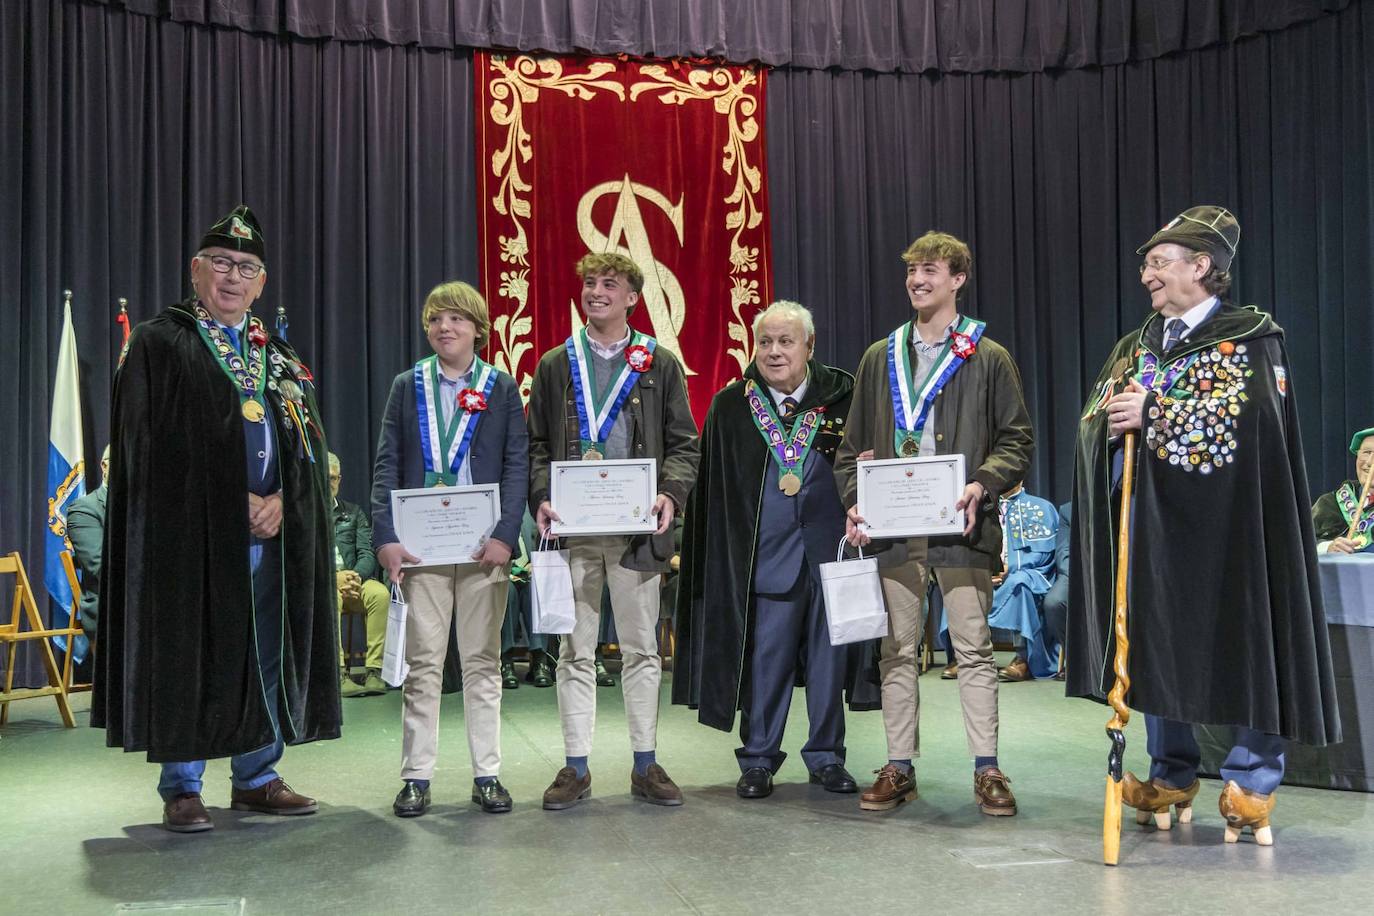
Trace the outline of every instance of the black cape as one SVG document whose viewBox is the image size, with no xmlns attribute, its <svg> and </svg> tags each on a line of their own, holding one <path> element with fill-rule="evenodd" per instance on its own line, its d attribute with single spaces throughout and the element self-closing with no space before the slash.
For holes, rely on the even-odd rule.
<svg viewBox="0 0 1374 916">
<path fill-rule="evenodd" d="M 1340 741 L 1340 727 L 1309 512 L 1310 500 L 1282 329 L 1265 313 L 1226 304 L 1169 355 L 1172 361 L 1195 353 L 1199 357 L 1165 395 L 1148 394 L 1138 452 L 1128 609 L 1130 687 L 1125 700 L 1135 710 L 1184 722 L 1244 726 L 1317 746 Z M 1126 359 L 1134 375 L 1139 353 L 1161 351 L 1162 318 L 1153 314 L 1140 329 L 1118 342 L 1090 394 L 1078 432 L 1068 634 L 1067 694 L 1103 699 L 1112 685 L 1114 587 L 1120 494 L 1112 487 L 1114 445 L 1109 441 L 1103 403 L 1120 360 Z"/>
<path fill-rule="evenodd" d="M 764 484 L 776 472 L 764 441 L 754 425 L 744 391 L 744 381 L 736 381 L 715 395 L 708 411 L 701 438 L 702 448 L 697 480 L 686 511 L 677 600 L 672 703 L 699 709 L 699 722 L 725 731 L 732 729 L 749 666 L 754 597 L 752 571 L 758 540 L 758 523 Z M 812 360 L 809 364 L 810 382 L 798 412 L 824 405 L 826 418 L 812 448 L 833 466 L 835 451 L 842 439 L 853 388 L 853 376 Z M 847 646 L 846 693 L 852 710 L 878 709 L 880 698 L 876 675 L 877 640 Z M 764 384 L 752 363 L 743 377 Z M 799 686 L 804 682 L 804 646 L 798 662 Z"/>
<path fill-rule="evenodd" d="M 262 748 L 274 740 L 267 705 L 256 683 L 244 429 L 237 390 L 200 337 L 188 301 L 136 327 L 113 385 L 111 456 L 92 726 L 105 728 L 107 745 L 146 753 L 152 762 L 221 758 Z M 300 381 L 312 422 L 307 428 L 315 461 L 305 456 L 295 429 L 282 417 L 280 393 L 267 390 L 268 415 L 273 421 L 283 500 L 282 540 L 283 644 L 279 706 L 282 737 L 288 744 L 338 736 L 340 729 L 337 617 L 326 451 L 311 383 Z M 299 358 L 283 339 L 272 337 L 268 349 L 292 361 Z"/>
</svg>

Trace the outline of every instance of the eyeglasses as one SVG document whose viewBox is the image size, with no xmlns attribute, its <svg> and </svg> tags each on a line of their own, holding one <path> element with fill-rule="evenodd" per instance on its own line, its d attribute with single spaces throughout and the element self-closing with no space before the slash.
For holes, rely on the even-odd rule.
<svg viewBox="0 0 1374 916">
<path fill-rule="evenodd" d="M 1172 263 L 1182 260 L 1191 260 L 1191 256 L 1181 256 L 1168 259 L 1159 259 L 1147 260 L 1139 265 L 1139 272 L 1142 276 L 1148 268 L 1157 272 Z"/>
<path fill-rule="evenodd" d="M 239 276 L 246 280 L 253 280 L 265 269 L 263 264 L 255 261 L 237 261 L 225 256 L 206 256 L 213 270 L 219 274 L 228 274 L 232 269 L 237 268 Z"/>
</svg>

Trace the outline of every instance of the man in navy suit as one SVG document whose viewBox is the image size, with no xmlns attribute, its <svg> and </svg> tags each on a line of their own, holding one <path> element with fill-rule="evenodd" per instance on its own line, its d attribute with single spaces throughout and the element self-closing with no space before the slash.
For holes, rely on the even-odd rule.
<svg viewBox="0 0 1374 916">
<path fill-rule="evenodd" d="M 528 436 L 520 394 L 514 379 L 477 357 L 489 337 L 490 323 L 486 302 L 470 284 L 454 281 L 437 286 L 426 299 L 421 320 L 434 353 L 395 377 L 387 404 L 377 452 L 372 495 L 373 526 L 378 558 L 407 600 L 406 661 L 410 665 L 403 692 L 403 786 L 392 807 L 398 817 L 422 816 L 430 804 L 430 784 L 437 757 L 438 719 L 445 653 L 454 619 L 462 671 L 464 716 L 474 772 L 472 801 L 491 814 L 510 811 L 512 799 L 498 780 L 500 761 L 500 635 L 507 599 L 512 551 L 518 540 L 528 482 Z M 391 492 L 396 489 L 495 483 L 500 485 L 501 516 L 491 534 L 469 563 L 405 568 L 418 561 L 397 538 L 391 511 Z"/>
<path fill-rule="evenodd" d="M 701 723 L 729 731 L 739 708 L 741 743 L 735 754 L 742 773 L 735 790 L 742 799 L 770 796 L 774 776 L 788 755 L 780 749 L 799 668 L 804 670 L 810 735 L 800 754 L 813 782 L 832 792 L 855 793 L 858 786 L 845 768 L 843 691 L 849 651 L 831 645 L 817 566 L 832 559 L 845 532 L 845 513 L 831 467 L 851 403 L 853 376 L 814 360 L 815 329 L 811 313 L 798 303 L 783 300 L 772 304 L 754 318 L 755 360 L 737 381 L 715 395 L 705 422 L 698 478 L 686 517 L 678 605 L 674 702 L 697 707 Z"/>
</svg>

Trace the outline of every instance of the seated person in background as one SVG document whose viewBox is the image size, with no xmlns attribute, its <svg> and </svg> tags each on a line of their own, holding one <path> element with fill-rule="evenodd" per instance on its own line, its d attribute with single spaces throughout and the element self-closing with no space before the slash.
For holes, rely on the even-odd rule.
<svg viewBox="0 0 1374 916">
<path fill-rule="evenodd" d="M 1374 490 L 1370 491 L 1363 505 L 1358 505 L 1374 463 L 1374 426 L 1355 433 L 1349 450 L 1355 455 L 1356 476 L 1354 480 L 1347 480 L 1333 492 L 1322 495 L 1312 507 L 1312 517 L 1318 543 L 1316 552 L 1350 554 L 1374 551 Z M 1351 523 L 1358 517 L 1354 537 L 1347 537 Z"/>
<path fill-rule="evenodd" d="M 526 681 L 542 688 L 551 687 L 555 681 L 554 668 L 555 663 L 550 650 L 555 643 L 556 637 L 533 633 L 529 547 L 535 543 L 536 534 L 532 516 L 526 510 L 521 529 L 516 557 L 513 561 L 510 573 L 511 588 L 508 593 L 506 612 L 501 635 L 502 644 L 501 671 L 503 689 L 517 689 L 520 683 L 514 667 L 514 652 L 521 644 L 526 648 L 529 665 Z"/>
<path fill-rule="evenodd" d="M 79 620 L 88 640 L 94 645 L 97 628 L 101 565 L 102 556 L 110 449 L 108 445 L 104 448 L 100 462 L 101 482 L 97 489 L 73 502 L 67 511 L 67 534 L 77 566 L 81 573 L 81 599 L 79 609 Z"/>
<path fill-rule="evenodd" d="M 369 515 L 357 505 L 340 499 L 341 465 L 338 456 L 329 452 L 329 482 L 333 501 L 332 518 L 334 530 L 336 575 L 340 616 L 340 641 L 341 697 L 348 698 L 381 695 L 388 689 L 381 675 L 389 595 L 388 588 L 376 579 L 379 568 L 372 546 L 372 527 Z M 366 674 L 364 683 L 360 685 L 349 676 L 343 639 L 345 630 L 341 620 L 344 613 L 363 613 L 366 621 Z"/>
<path fill-rule="evenodd" d="M 1066 631 L 1068 604 L 1068 583 L 1071 543 L 1072 502 L 1066 502 L 1058 508 L 1059 521 L 1055 547 L 1055 576 L 1041 603 L 1047 645 L 1063 645 Z M 1056 680 L 1064 680 L 1064 670 L 1058 670 L 1054 676 Z"/>
<path fill-rule="evenodd" d="M 1023 483 L 1018 483 L 998 499 L 999 517 L 1003 532 L 1002 549 L 1003 572 L 994 578 L 994 592 L 988 623 L 990 628 L 1012 631 L 1018 638 L 1016 656 L 1010 664 L 999 671 L 999 679 L 1008 683 L 1055 675 L 1057 668 L 1057 652 L 1044 627 L 1040 604 L 1056 575 L 1055 561 L 1058 515 L 1053 503 L 1025 492 Z"/>
</svg>

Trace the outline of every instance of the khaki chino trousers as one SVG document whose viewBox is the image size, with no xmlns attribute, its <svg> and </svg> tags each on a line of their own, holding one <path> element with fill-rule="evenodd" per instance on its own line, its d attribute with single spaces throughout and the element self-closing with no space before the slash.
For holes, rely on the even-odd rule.
<svg viewBox="0 0 1374 916">
<path fill-rule="evenodd" d="M 508 565 L 486 570 L 475 563 L 416 568 L 406 571 L 402 587 L 407 602 L 406 659 L 410 669 L 403 688 L 403 779 L 432 779 L 437 758 L 439 713 L 444 664 L 451 628 L 456 616 L 456 635 L 462 670 L 464 717 L 474 777 L 498 776 L 500 767 L 500 707 L 502 692 L 500 669 L 500 632 L 506 609 L 509 574 Z"/>
<path fill-rule="evenodd" d="M 627 536 L 588 536 L 569 539 L 570 562 L 575 600 L 575 631 L 561 638 L 556 687 L 567 756 L 589 756 L 592 746 L 596 711 L 595 652 L 599 630 L 603 587 L 609 588 L 613 616 L 622 659 L 622 690 L 632 751 L 654 751 L 662 670 L 657 640 L 660 593 L 660 574 L 626 569 L 619 564 L 631 541 Z"/>
<path fill-rule="evenodd" d="M 925 621 L 923 601 L 932 571 L 942 592 L 950 638 L 957 665 L 957 681 L 969 753 L 973 756 L 996 756 L 998 740 L 998 681 L 988 620 L 992 596 L 991 573 L 985 569 L 965 567 L 937 567 L 933 571 L 927 566 L 926 539 L 916 538 L 907 540 L 907 562 L 878 569 L 890 621 L 890 634 L 882 640 L 880 662 L 882 705 L 889 759 L 901 760 L 919 757 L 919 718 L 920 710 L 917 649 Z"/>
</svg>

